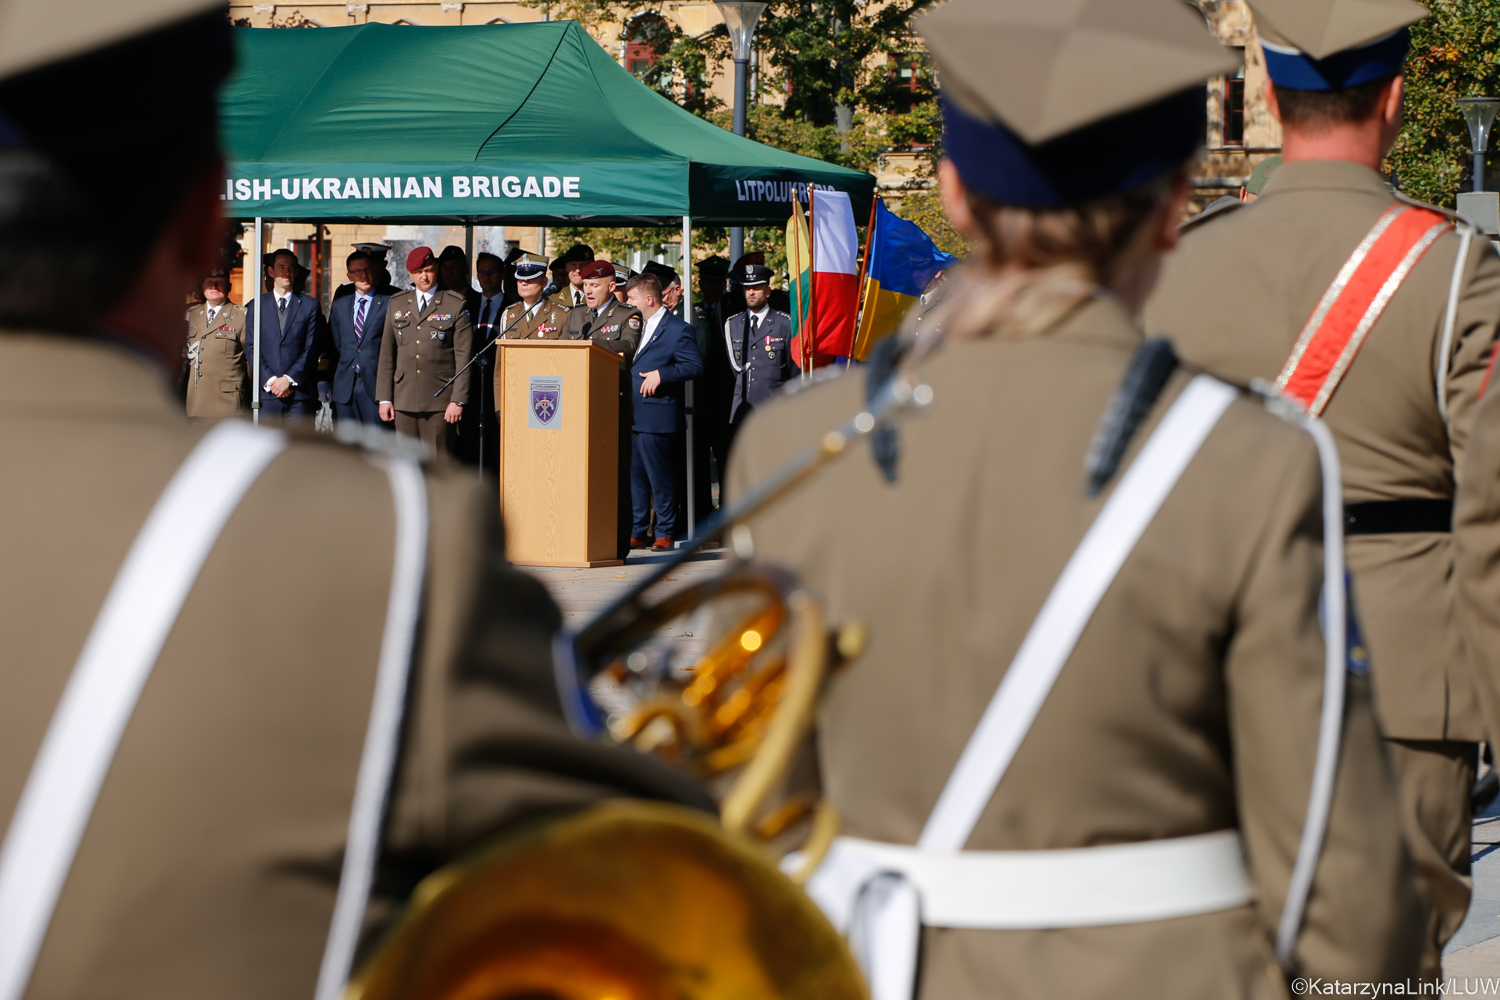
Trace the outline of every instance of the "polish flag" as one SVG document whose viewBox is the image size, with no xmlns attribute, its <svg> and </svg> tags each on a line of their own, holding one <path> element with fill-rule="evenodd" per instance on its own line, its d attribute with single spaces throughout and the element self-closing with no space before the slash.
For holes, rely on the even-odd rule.
<svg viewBox="0 0 1500 1000">
<path fill-rule="evenodd" d="M 850 355 L 852 350 L 858 299 L 858 238 L 849 194 L 815 189 L 812 193 L 812 304 L 810 322 L 806 325 L 812 334 L 812 368 L 827 365 L 837 357 Z M 794 356 L 803 367 L 807 367 L 801 343 L 794 346 Z"/>
</svg>

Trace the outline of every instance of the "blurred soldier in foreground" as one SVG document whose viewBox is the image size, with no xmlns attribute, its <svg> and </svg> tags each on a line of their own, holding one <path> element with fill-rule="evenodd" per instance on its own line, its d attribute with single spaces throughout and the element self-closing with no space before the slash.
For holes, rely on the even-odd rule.
<svg viewBox="0 0 1500 1000">
<path fill-rule="evenodd" d="M 248 407 L 248 371 L 245 350 L 246 336 L 245 309 L 228 301 L 230 281 L 220 269 L 211 273 L 201 284 L 205 302 L 191 307 L 188 312 L 186 391 L 186 411 L 189 417 L 225 417 L 244 410 Z"/>
<path fill-rule="evenodd" d="M 754 526 L 757 556 L 792 567 L 829 600 L 829 617 L 867 621 L 870 643 L 856 666 L 832 679 L 815 738 L 820 780 L 845 829 L 808 886 L 863 959 L 876 997 L 1286 997 L 1292 976 L 1363 982 L 1403 981 L 1417 970 L 1423 915 L 1400 825 L 1394 780 L 1371 713 L 1368 680 L 1347 642 L 1338 518 L 1323 524 L 1324 482 L 1337 491 L 1336 452 L 1324 428 L 1216 380 L 1179 369 L 1165 342 L 1146 343 L 1136 318 L 1190 191 L 1186 164 L 1203 137 L 1203 79 L 1234 68 L 1193 10 L 1167 0 L 1095 0 L 1064 6 L 1021 0 L 955 0 L 917 22 L 942 77 L 946 157 L 938 173 L 949 218 L 977 243 L 936 344 L 929 338 L 902 361 L 932 388 L 931 412 L 855 453 Z M 860 375 L 831 378 L 760 408 L 737 438 L 730 494 L 740 494 L 862 403 L 895 361 L 886 355 Z M 1330 601 L 1327 643 L 1318 619 L 1325 583 Z"/>
<path fill-rule="evenodd" d="M 16 476 L 0 535 L 0 823 L 0 995 L 30 998 L 305 998 L 337 995 L 362 927 L 373 927 L 424 873 L 515 821 L 619 793 L 673 797 L 691 793 L 648 761 L 576 743 L 560 718 L 547 651 L 559 614 L 539 585 L 505 565 L 492 506 L 470 476 L 423 470 L 401 450 L 373 452 L 227 419 L 209 429 L 189 427 L 166 387 L 182 356 L 182 296 L 220 257 L 217 84 L 233 65 L 226 9 L 192 0 L 139 4 L 60 0 L 43 9 L 5 4 L 0 107 L 7 125 L 0 151 L 0 358 L 6 371 L 69 371 L 59 385 L 12 378 L 2 388 L 0 459 Z M 103 216 L 120 221 L 125 247 L 78 239 L 78 232 Z M 132 197 L 95 182 L 103 147 Z M 334 578 L 314 579 L 307 566 L 333 567 Z"/>
<path fill-rule="evenodd" d="M 1500 674 L 1473 675 L 1456 622 L 1451 514 L 1475 405 L 1500 319 L 1500 260 L 1467 224 L 1455 225 L 1452 213 L 1408 201 L 1393 192 L 1377 171 L 1400 130 L 1407 26 L 1427 13 L 1407 0 L 1372 6 L 1352 0 L 1251 0 L 1272 84 L 1267 96 L 1283 127 L 1283 160 L 1252 205 L 1236 206 L 1193 228 L 1146 309 L 1148 328 L 1169 335 L 1185 359 L 1223 378 L 1273 380 L 1333 430 L 1342 456 L 1349 563 L 1366 630 L 1377 712 L 1402 789 L 1408 837 L 1431 911 L 1424 976 L 1437 976 L 1442 948 L 1465 918 L 1470 898 L 1471 795 L 1478 742 L 1487 734 L 1482 707 Z"/>
</svg>

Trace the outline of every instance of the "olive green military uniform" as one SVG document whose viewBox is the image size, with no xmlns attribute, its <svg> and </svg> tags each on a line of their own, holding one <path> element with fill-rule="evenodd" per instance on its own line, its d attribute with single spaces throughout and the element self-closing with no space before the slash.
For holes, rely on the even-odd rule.
<svg viewBox="0 0 1500 1000">
<path fill-rule="evenodd" d="M 217 311 L 212 322 L 207 320 L 207 304 L 194 305 L 188 312 L 186 394 L 185 404 L 188 416 L 209 418 L 231 416 L 248 408 L 248 373 L 245 349 L 246 313 L 241 306 L 226 301 Z"/>
<path fill-rule="evenodd" d="M 25 994 L 29 1000 L 107 996 L 126 999 L 311 997 L 328 932 L 390 596 L 396 522 L 390 482 L 363 451 L 310 436 L 293 440 L 247 492 L 201 569 L 120 743 Z M 470 476 L 434 470 L 426 478 L 430 510 L 424 607 L 399 773 L 394 788 L 370 925 L 424 873 L 521 818 L 619 793 L 684 797 L 688 789 L 638 755 L 622 758 L 570 738 L 553 694 L 548 644 L 560 615 L 538 582 L 505 566 L 492 506 Z M 46 728 L 111 583 L 152 506 L 202 434 L 186 424 L 156 370 L 125 349 L 80 339 L 0 333 L 1 462 L 25 473 L 26 488 L 12 491 L 0 539 L 0 628 L 9 669 L 0 670 L 0 816 L 11 816 Z M 68 370 L 71 378 L 46 386 L 17 372 Z M 297 526 L 295 545 L 281 545 L 289 524 Z"/>
<path fill-rule="evenodd" d="M 453 426 L 446 423 L 443 415 L 449 402 L 466 403 L 470 397 L 472 369 L 459 376 L 447 389 L 441 388 L 471 360 L 474 339 L 463 294 L 449 290 L 435 290 L 426 310 L 419 312 L 417 291 L 410 290 L 390 298 L 385 324 L 377 380 L 377 399 L 394 403 L 396 432 L 420 439 L 436 453 L 451 453 Z"/>
<path fill-rule="evenodd" d="M 627 362 L 633 358 L 642 333 L 643 323 L 639 309 L 611 298 L 596 317 L 592 307 L 584 305 L 571 309 L 562 339 L 576 340 L 588 337 L 600 346 L 623 355 Z"/>
<path fill-rule="evenodd" d="M 1320 467 L 1311 438 L 1247 398 L 1231 403 L 1109 586 L 965 847 L 973 851 L 1081 848 L 1186 836 L 1239 827 L 1256 902 L 1197 916 L 1118 925 L 1038 930 L 924 929 L 918 997 L 929 999 L 1090 997 L 1270 998 L 1288 995 L 1271 946 L 1307 810 L 1323 693 L 1324 647 L 1317 619 L 1322 570 Z M 950 344 L 916 366 L 935 394 L 930 411 L 901 425 L 897 483 L 887 484 L 865 444 L 751 525 L 758 558 L 793 569 L 826 601 L 831 622 L 858 618 L 870 626 L 869 646 L 831 682 L 816 728 L 817 761 L 823 789 L 850 836 L 912 845 L 1042 603 L 1105 499 L 1084 496 L 1084 459 L 1100 416 L 1142 337 L 1115 303 L 1092 299 L 1038 339 Z M 1395 787 L 1362 677 L 1351 677 L 1331 818 L 1294 957 L 1295 974 L 1355 981 L 1402 979 L 1416 970 L 1422 913 L 1401 835 Z M 840 376 L 771 402 L 748 420 L 731 458 L 730 485 L 736 496 L 865 405 L 865 378 Z M 1188 378 L 1177 374 L 1135 439 L 1128 463 Z"/>
<path fill-rule="evenodd" d="M 1434 909 L 1428 972 L 1436 975 L 1437 947 L 1459 928 L 1469 904 L 1469 795 L 1477 741 L 1486 737 L 1477 681 L 1461 642 L 1453 580 L 1453 538 L 1445 532 L 1349 536 L 1346 549 L 1370 656 L 1377 715 L 1402 781 L 1410 840 Z M 1184 359 L 1233 382 L 1276 378 L 1312 311 L 1348 257 L 1396 197 L 1374 170 L 1346 161 L 1283 162 L 1253 205 L 1229 211 L 1190 231 L 1168 263 L 1145 313 L 1147 329 L 1170 336 Z M 1410 272 L 1366 338 L 1322 416 L 1339 442 L 1346 503 L 1454 497 L 1479 388 L 1500 319 L 1500 259 L 1482 236 L 1474 240 L 1462 267 L 1453 336 L 1448 356 L 1438 357 L 1460 237 L 1451 231 L 1438 239 Z M 1444 372 L 1446 414 L 1439 408 L 1436 389 L 1439 368 Z"/>
<path fill-rule="evenodd" d="M 577 289 L 569 283 L 551 296 L 547 300 L 566 311 L 585 304 L 581 288 Z"/>
</svg>

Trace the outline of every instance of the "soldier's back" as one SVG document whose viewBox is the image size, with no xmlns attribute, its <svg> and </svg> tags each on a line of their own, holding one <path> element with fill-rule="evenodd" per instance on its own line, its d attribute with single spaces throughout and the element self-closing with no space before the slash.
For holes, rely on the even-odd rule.
<svg viewBox="0 0 1500 1000">
<path fill-rule="evenodd" d="M 1067 929 L 997 931 L 927 928 L 919 996 L 992 997 L 997 982 L 1019 997 L 1120 995 L 1266 997 L 1283 995 L 1269 941 L 1307 804 L 1322 692 L 1322 644 L 1316 619 L 1320 569 L 1318 464 L 1311 439 L 1247 398 L 1231 403 L 1110 585 L 964 848 L 1032 851 L 1161 840 L 1240 826 L 1252 859 L 1250 878 L 1262 903 L 1172 920 Z M 827 601 L 831 621 L 859 618 L 870 625 L 870 646 L 831 686 L 816 737 L 823 787 L 853 837 L 914 844 L 1029 627 L 1101 505 L 1084 494 L 1084 461 L 1099 418 L 1140 340 L 1115 306 L 1097 301 L 1037 340 L 953 344 L 915 366 L 934 391 L 932 411 L 900 426 L 898 480 L 888 485 L 865 445 L 754 525 L 757 556 L 792 567 Z M 1352 683 L 1348 726 L 1329 843 L 1321 864 L 1299 951 L 1307 970 L 1376 979 L 1414 967 L 1417 904 L 1403 852 L 1390 781 L 1362 680 Z M 864 405 L 865 379 L 841 377 L 770 403 L 750 418 L 730 463 L 734 496 Z M 1188 379 L 1177 374 L 1137 436 L 1129 462 Z M 1333 901 L 1357 893 L 1358 906 Z"/>
<path fill-rule="evenodd" d="M 398 513 L 384 456 L 310 437 L 292 438 L 252 483 L 223 528 L 177 617 L 118 747 L 40 955 L 27 997 L 273 997 L 311 995 L 329 927 L 392 594 Z M 121 564 L 166 485 L 204 435 L 184 422 L 149 365 L 112 345 L 48 336 L 0 334 L 0 361 L 7 371 L 69 369 L 75 376 L 46 394 L 22 378 L 0 383 L 0 461 L 25 474 L 0 533 L 4 602 L 0 620 L 12 669 L 0 671 L 0 814 L 11 815 L 59 699 Z M 382 860 L 417 876 L 534 807 L 579 805 L 601 794 L 599 785 L 541 774 L 524 761 L 476 765 L 465 749 L 500 735 L 532 746 L 568 741 L 565 725 L 547 705 L 548 635 L 559 617 L 539 584 L 495 562 L 499 531 L 479 488 L 454 471 L 429 471 L 425 478 L 428 515 L 421 635 L 410 678 L 410 714 Z M 471 642 L 485 650 L 482 662 L 465 652 Z M 259 440 L 280 432 L 243 428 Z M 480 602 L 488 613 L 471 628 Z"/>
<path fill-rule="evenodd" d="M 1355 249 L 1398 199 L 1373 170 L 1345 161 L 1284 162 L 1255 203 L 1204 223 L 1185 235 L 1178 252 L 1169 257 L 1144 315 L 1148 331 L 1170 337 L 1185 361 L 1232 381 L 1276 380 L 1309 319 Z M 1322 414 L 1339 443 L 1346 503 L 1451 498 L 1500 311 L 1500 261 L 1481 238 L 1472 242 L 1461 275 L 1447 358 L 1439 360 L 1460 237 L 1450 230 L 1437 238 L 1415 264 L 1367 333 Z M 1383 725 L 1390 736 L 1479 740 L 1483 735 L 1474 685 L 1464 662 L 1451 607 L 1451 538 L 1428 532 L 1350 537 L 1349 557 L 1364 608 Z"/>
</svg>

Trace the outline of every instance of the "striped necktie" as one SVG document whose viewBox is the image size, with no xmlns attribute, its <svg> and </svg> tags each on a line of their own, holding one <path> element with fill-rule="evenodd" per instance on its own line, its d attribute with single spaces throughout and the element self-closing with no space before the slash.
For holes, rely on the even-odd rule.
<svg viewBox="0 0 1500 1000">
<path fill-rule="evenodd" d="M 361 342 L 366 319 L 366 307 L 369 300 L 361 296 L 357 301 L 357 305 L 354 320 L 354 330 L 357 342 Z"/>
</svg>

